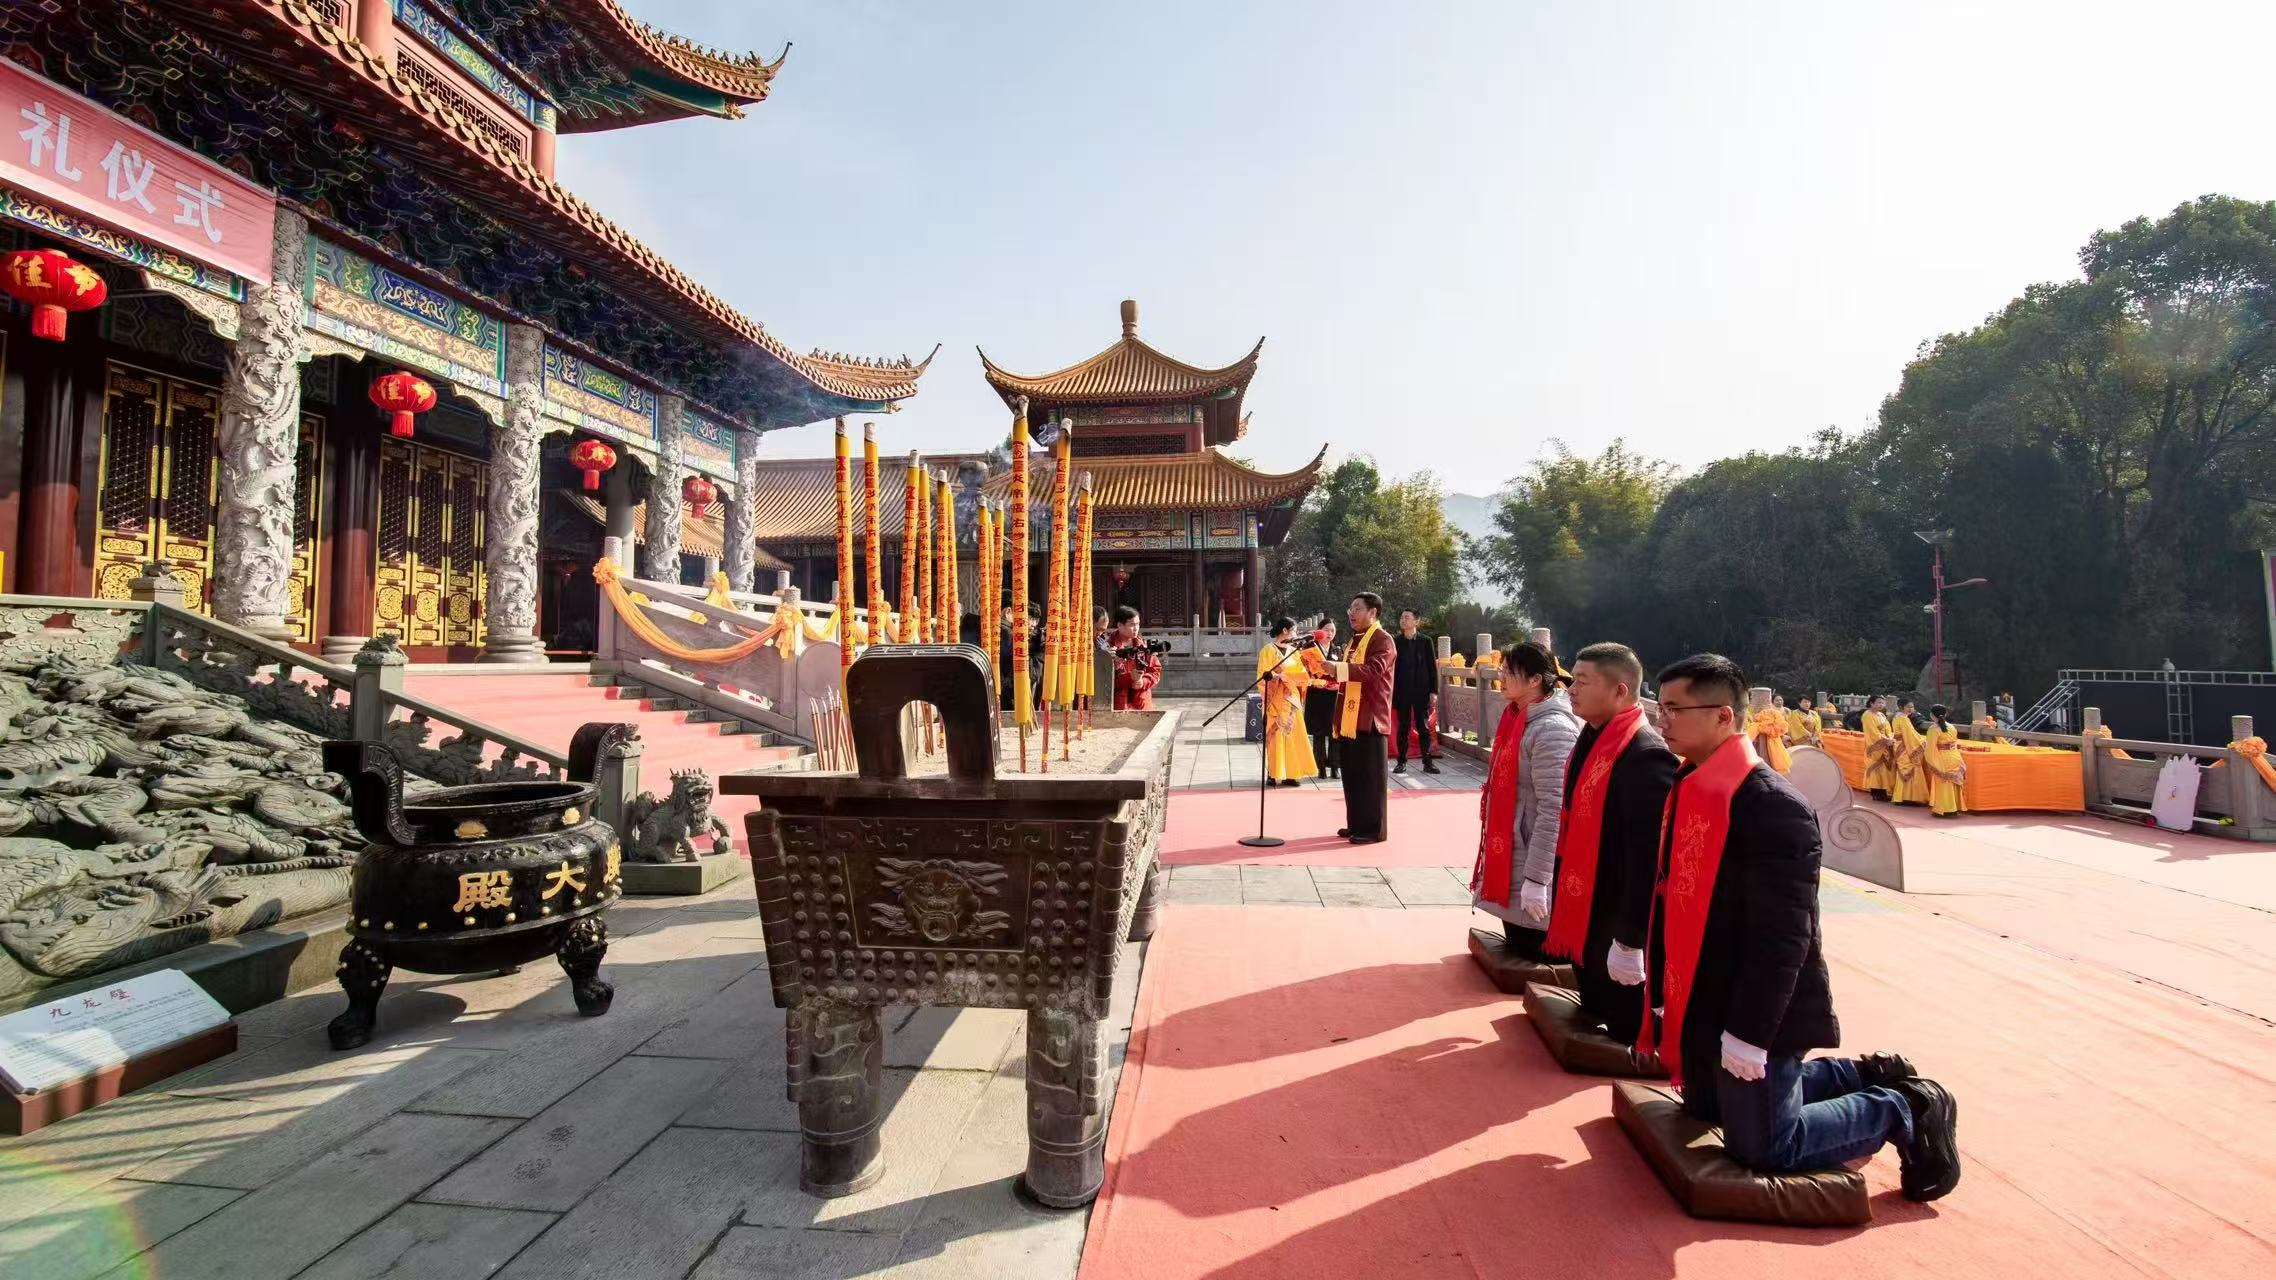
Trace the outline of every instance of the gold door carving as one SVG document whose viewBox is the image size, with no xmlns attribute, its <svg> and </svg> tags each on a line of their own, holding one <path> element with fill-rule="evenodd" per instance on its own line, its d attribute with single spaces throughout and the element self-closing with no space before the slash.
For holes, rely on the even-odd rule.
<svg viewBox="0 0 2276 1280">
<path fill-rule="evenodd" d="M 146 564 L 158 563 L 182 583 L 186 606 L 201 612 L 209 610 L 215 500 L 214 436 L 220 401 L 219 390 L 113 363 L 106 374 L 104 446 L 99 470 L 95 572 L 97 597 L 124 600 Z"/>
<path fill-rule="evenodd" d="M 395 633 L 407 645 L 471 647 L 481 644 L 480 604 L 483 591 L 483 514 L 487 466 L 461 456 L 391 437 L 382 441 L 375 605 L 377 631 Z"/>
<path fill-rule="evenodd" d="M 293 554 L 287 588 L 286 620 L 296 642 L 313 643 L 317 637 L 318 545 L 321 526 L 320 498 L 323 455 L 323 419 L 317 415 L 303 414 L 296 458 Z"/>
</svg>

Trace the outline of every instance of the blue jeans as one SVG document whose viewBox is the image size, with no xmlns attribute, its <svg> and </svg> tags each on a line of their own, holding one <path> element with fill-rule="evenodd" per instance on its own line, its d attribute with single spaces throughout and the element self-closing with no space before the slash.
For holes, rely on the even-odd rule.
<svg viewBox="0 0 2276 1280">
<path fill-rule="evenodd" d="M 1717 1064 L 1713 1066 L 1714 1102 L 1727 1153 L 1740 1164 L 1767 1173 L 1820 1170 L 1873 1154 L 1887 1143 L 1910 1144 L 1913 1116 L 1906 1099 L 1888 1088 L 1865 1088 L 1853 1059 L 1772 1057 L 1761 1081 L 1741 1081 Z"/>
</svg>

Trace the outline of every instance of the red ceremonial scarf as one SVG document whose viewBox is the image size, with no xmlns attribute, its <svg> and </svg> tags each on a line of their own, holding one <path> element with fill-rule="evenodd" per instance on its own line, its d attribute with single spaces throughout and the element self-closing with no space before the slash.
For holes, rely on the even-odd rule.
<svg viewBox="0 0 2276 1280">
<path fill-rule="evenodd" d="M 1671 1052 L 1663 1056 L 1674 1084 L 1683 1085 L 1682 1030 L 1705 932 L 1716 879 L 1731 829 L 1731 803 L 1739 786 L 1760 761 L 1744 734 L 1736 734 L 1673 786 L 1662 824 L 1666 863 L 1653 906 L 1654 917 L 1663 921 L 1664 974 L 1655 1005 L 1664 1009 L 1663 1025 Z M 1651 1017 L 1644 1020 L 1637 1047 L 1641 1053 L 1653 1053 L 1657 1039 Z"/>
<path fill-rule="evenodd" d="M 1481 839 L 1471 890 L 1481 899 L 1506 908 L 1510 907 L 1514 854 L 1514 829 L 1518 798 L 1518 779 L 1522 739 L 1526 722 L 1526 708 L 1514 705 L 1504 708 L 1497 727 L 1487 783 L 1481 794 Z"/>
<path fill-rule="evenodd" d="M 1632 706 L 1614 716 L 1592 742 L 1586 758 L 1572 762 L 1578 776 L 1570 803 L 1565 807 L 1557 849 L 1559 880 L 1544 948 L 1549 956 L 1577 960 L 1585 948 L 1610 775 L 1618 758 L 1634 738 L 1644 721 L 1641 706 Z"/>
</svg>

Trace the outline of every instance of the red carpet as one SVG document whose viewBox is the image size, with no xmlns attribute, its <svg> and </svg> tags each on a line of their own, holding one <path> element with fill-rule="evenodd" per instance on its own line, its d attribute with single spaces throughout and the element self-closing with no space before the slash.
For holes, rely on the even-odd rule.
<svg viewBox="0 0 2276 1280">
<path fill-rule="evenodd" d="M 1677 1208 L 1609 1117 L 1609 1086 L 1557 1070 L 1512 999 L 1495 993 L 1461 953 L 1464 912 L 1171 905 L 1149 952 L 1129 1056 L 1112 1119 L 1109 1182 L 1090 1223 L 1082 1280 L 1578 1277 L 1588 1280 L 1759 1280 L 1776 1276 L 1990 1280 L 2163 1276 L 2201 1279 L 2276 1275 L 2275 1029 L 2095 967 L 2066 962 L 1966 925 L 1833 889 L 1825 921 L 1839 1006 L 1853 1048 L 1901 1047 L 1961 1097 L 1966 1178 L 1954 1196 L 1927 1207 L 1897 1197 L 1893 1154 L 1868 1165 L 1877 1221 L 1861 1229 L 1780 1228 L 1694 1221 Z"/>
<path fill-rule="evenodd" d="M 1393 791 L 1389 798 L 1390 837 L 1382 844 L 1356 847 L 1334 834 L 1346 821 L 1341 791 L 1289 788 L 1273 791 L 1266 802 L 1266 832 L 1288 841 L 1278 848 L 1249 848 L 1236 841 L 1258 833 L 1258 791 L 1179 791 L 1172 795 L 1160 858 L 1168 865 L 1278 865 L 1471 866 L 1478 839 L 1478 791 Z"/>
</svg>

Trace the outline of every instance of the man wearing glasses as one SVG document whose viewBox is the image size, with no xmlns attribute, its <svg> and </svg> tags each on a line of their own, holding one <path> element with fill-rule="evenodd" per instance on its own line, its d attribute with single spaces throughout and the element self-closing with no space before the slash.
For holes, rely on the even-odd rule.
<svg viewBox="0 0 2276 1280">
<path fill-rule="evenodd" d="M 1685 659 L 1659 673 L 1667 742 L 1687 761 L 1675 781 L 1658 855 L 1654 906 L 1647 936 L 1649 1002 L 1659 1013 L 1637 1048 L 1661 1053 L 1691 1115 L 1722 1126 L 1726 1153 L 1743 1165 L 1765 1173 L 1826 1169 L 1895 1145 L 1900 1152 L 1902 1193 L 1915 1201 L 1937 1200 L 1957 1184 L 1956 1101 L 1941 1085 L 1920 1078 L 1903 1055 L 1876 1053 L 1860 1059 L 1802 1057 L 1811 1050 L 1837 1047 L 1840 1039 L 1822 950 L 1818 900 L 1821 848 L 1818 825 L 1808 801 L 1758 758 L 1742 730 L 1748 690 L 1741 670 L 1725 656 L 1707 654 Z"/>
</svg>

